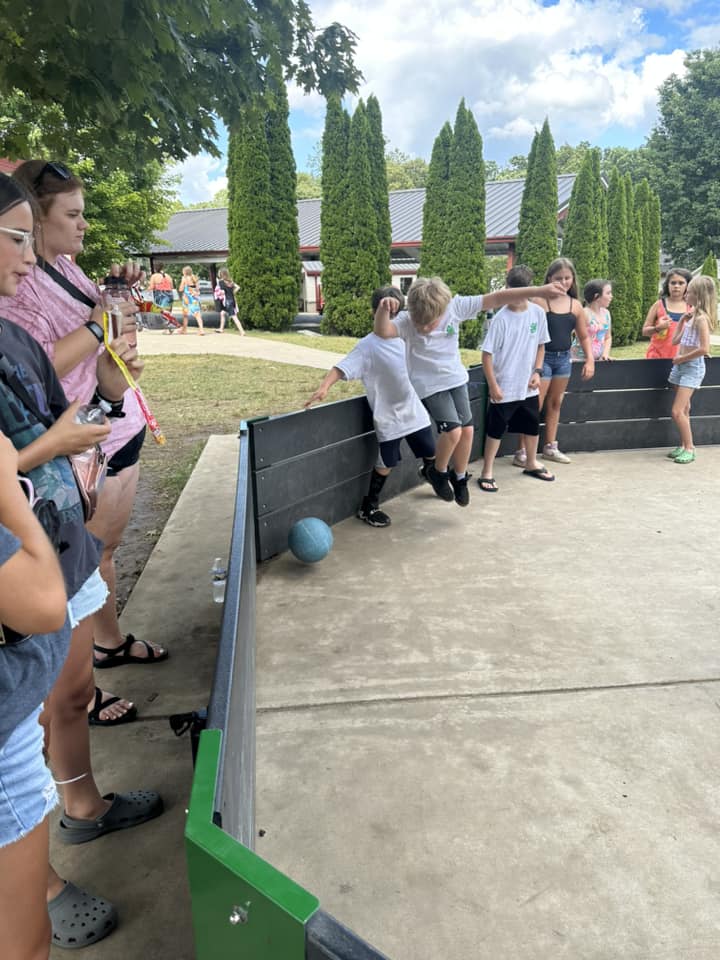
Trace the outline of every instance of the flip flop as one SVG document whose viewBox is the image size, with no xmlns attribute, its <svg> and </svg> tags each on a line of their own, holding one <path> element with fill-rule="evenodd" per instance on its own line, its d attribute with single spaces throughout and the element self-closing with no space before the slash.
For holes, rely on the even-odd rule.
<svg viewBox="0 0 720 960">
<path fill-rule="evenodd" d="M 104 710 L 123 699 L 117 696 L 108 697 L 106 700 L 102 700 L 102 690 L 96 686 L 94 705 L 92 710 L 88 712 L 88 720 L 90 725 L 105 726 L 114 726 L 130 722 L 136 719 L 137 713 L 137 708 L 133 705 L 124 714 L 117 718 L 101 719 L 100 713 Z"/>
<path fill-rule="evenodd" d="M 102 798 L 111 801 L 109 809 L 102 815 L 93 819 L 80 819 L 71 817 L 64 812 L 59 821 L 60 841 L 66 844 L 79 844 L 88 842 L 110 832 L 130 828 L 159 816 L 164 811 L 163 802 L 159 794 L 154 791 L 131 791 L 127 793 L 111 793 Z"/>
<path fill-rule="evenodd" d="M 95 651 L 105 654 L 105 658 L 101 659 L 93 658 L 93 666 L 97 669 L 106 669 L 129 664 L 149 664 L 156 663 L 166 660 L 170 654 L 166 649 L 162 654 L 157 654 L 151 644 L 146 641 L 135 638 L 133 634 L 129 633 L 122 645 L 117 648 L 106 648 L 96 644 L 93 645 Z M 141 643 L 146 647 L 147 657 L 138 657 L 130 654 L 131 646 L 137 642 Z"/>
<path fill-rule="evenodd" d="M 498 491 L 498 487 L 494 479 L 490 478 L 480 477 L 477 482 L 481 490 L 485 492 L 494 493 Z"/>
<path fill-rule="evenodd" d="M 81 889 L 71 882 L 66 881 L 63 890 L 55 897 L 48 902 L 47 907 L 52 929 L 52 945 L 66 949 L 78 949 L 100 941 L 116 928 L 118 920 L 117 911 L 113 904 Z"/>
<path fill-rule="evenodd" d="M 522 470 L 523 474 L 544 481 L 555 481 L 555 476 L 548 471 L 546 467 L 540 467 L 531 470 L 527 469 Z"/>
</svg>

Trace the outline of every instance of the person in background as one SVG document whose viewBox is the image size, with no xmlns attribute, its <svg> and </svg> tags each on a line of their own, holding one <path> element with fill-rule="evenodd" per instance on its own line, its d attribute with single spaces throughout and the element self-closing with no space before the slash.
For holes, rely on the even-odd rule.
<svg viewBox="0 0 720 960">
<path fill-rule="evenodd" d="M 231 318 L 242 337 L 245 333 L 238 316 L 238 309 L 235 295 L 239 287 L 232 280 L 227 268 L 222 268 L 218 274 L 218 282 L 214 292 L 216 303 L 216 308 L 220 314 L 220 324 L 219 333 L 223 333 L 228 314 Z"/>
<path fill-rule="evenodd" d="M 668 271 L 662 286 L 661 296 L 649 309 L 642 331 L 643 336 L 651 337 L 646 354 L 646 359 L 673 359 L 678 351 L 678 343 L 673 339 L 681 317 L 688 311 L 688 305 L 685 294 L 692 274 L 683 268 L 673 268 Z"/>
<path fill-rule="evenodd" d="M 612 342 L 612 319 L 608 308 L 613 299 L 611 282 L 603 279 L 593 279 L 585 285 L 583 292 L 588 334 L 590 339 L 594 361 L 608 361 Z M 586 360 L 585 353 L 575 336 L 571 348 L 571 360 L 576 361 L 582 361 Z"/>
<path fill-rule="evenodd" d="M 192 314 L 198 326 L 200 336 L 204 336 L 202 313 L 198 283 L 198 278 L 194 275 L 190 266 L 185 266 L 182 271 L 182 275 L 179 288 L 182 303 L 183 321 L 182 329 L 177 332 L 181 334 L 187 334 L 188 322 Z"/>
<path fill-rule="evenodd" d="M 159 264 L 156 272 L 152 273 L 149 282 L 148 288 L 152 293 L 154 304 L 164 310 L 170 310 L 173 303 L 173 282 L 172 278 L 164 269 L 164 265 Z"/>
</svg>

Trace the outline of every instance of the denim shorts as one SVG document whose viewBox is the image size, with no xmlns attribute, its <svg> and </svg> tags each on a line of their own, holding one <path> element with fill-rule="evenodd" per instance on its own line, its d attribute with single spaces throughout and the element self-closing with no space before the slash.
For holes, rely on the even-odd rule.
<svg viewBox="0 0 720 960">
<path fill-rule="evenodd" d="M 100 609 L 104 604 L 109 592 L 106 584 L 97 568 L 68 602 L 68 612 L 71 628 L 75 628 L 79 623 Z"/>
<path fill-rule="evenodd" d="M 41 823 L 58 802 L 57 790 L 43 757 L 43 731 L 38 722 L 40 711 L 40 706 L 16 727 L 0 751 L 0 848 L 24 838 Z"/>
<path fill-rule="evenodd" d="M 571 351 L 546 351 L 544 357 L 542 373 L 542 379 L 546 380 L 560 378 L 569 378 L 571 374 Z"/>
<path fill-rule="evenodd" d="M 705 376 L 705 361 L 703 357 L 698 357 L 685 363 L 677 364 L 673 364 L 668 380 L 668 382 L 677 386 L 693 389 L 696 389 L 700 387 Z"/>
</svg>

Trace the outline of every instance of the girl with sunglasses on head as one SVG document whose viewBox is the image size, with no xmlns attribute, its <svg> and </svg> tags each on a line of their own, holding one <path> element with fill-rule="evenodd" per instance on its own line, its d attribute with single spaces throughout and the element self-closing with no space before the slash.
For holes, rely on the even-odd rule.
<svg viewBox="0 0 720 960">
<path fill-rule="evenodd" d="M 39 262 L 21 282 L 14 298 L 0 298 L 0 313 L 19 324 L 39 342 L 49 356 L 69 400 L 89 401 L 96 387 L 96 363 L 103 350 L 101 291 L 70 258 L 81 254 L 88 224 L 84 217 L 83 183 L 63 164 L 33 160 L 19 165 L 12 177 L 29 192 L 36 209 L 35 243 Z M 132 391 L 128 389 L 123 396 L 122 416 L 111 419 L 111 435 L 101 444 L 109 460 L 107 478 L 88 529 L 104 543 L 100 569 L 109 591 L 107 601 L 93 618 L 93 662 L 100 669 L 128 663 L 148 665 L 168 658 L 163 646 L 121 634 L 116 607 L 114 555 L 130 516 L 138 483 L 140 454 L 145 435 L 145 420 Z M 132 703 L 95 688 L 88 706 L 91 724 L 110 725 L 131 721 L 137 713 Z M 134 304 L 120 304 L 123 323 L 121 332 L 134 342 L 136 331 Z"/>
<path fill-rule="evenodd" d="M 153 792 L 100 795 L 91 770 L 88 724 L 83 711 L 94 682 L 89 657 L 92 628 L 91 615 L 104 604 L 108 590 L 99 574 L 100 542 L 86 529 L 80 496 L 68 457 L 108 438 L 109 425 L 76 422 L 79 400 L 69 404 L 47 354 L 25 330 L 5 318 L 0 306 L 0 427 L 18 452 L 17 469 L 28 477 L 37 495 L 54 504 L 58 523 L 59 560 L 68 599 L 67 610 L 71 640 L 58 641 L 52 675 L 35 665 L 3 694 L 0 716 L 0 741 L 4 723 L 19 709 L 23 715 L 28 704 L 36 711 L 41 700 L 46 699 L 43 721 L 53 776 L 62 788 L 65 811 L 60 820 L 61 839 L 67 843 L 86 842 L 110 831 L 142 823 L 162 812 L 162 799 Z M 22 786 L 16 753 L 0 750 L 0 774 L 7 781 L 0 793 L 0 846 L 7 844 L 12 853 L 0 855 L 0 955 L 4 960 L 42 957 L 44 948 L 35 940 L 29 945 L 32 923 L 20 929 L 26 915 L 18 904 L 17 883 L 23 875 L 33 888 L 26 907 L 42 902 L 37 885 L 45 886 L 54 944 L 75 946 L 99 940 L 113 929 L 117 920 L 113 906 L 62 880 L 48 865 L 45 830 L 35 833 L 54 797 L 54 791 L 32 775 L 43 804 L 16 801 L 6 791 Z M 0 173 L 0 294 L 11 298 L 36 263 L 32 248 L 33 216 L 27 195 L 18 183 Z M 126 386 L 119 369 L 106 352 L 95 359 L 96 397 L 117 408 Z M 32 834 L 36 840 L 26 848 L 35 858 L 18 877 L 11 871 L 13 843 Z M 137 377 L 143 366 L 134 347 L 121 336 L 111 346 Z M 34 741 L 25 744 L 28 763 L 42 747 L 33 728 Z M 14 651 L 15 657 L 28 656 L 34 647 L 23 640 Z M 12 818 L 8 824 L 7 802 L 18 819 L 13 836 Z M 33 629 L 32 624 L 15 624 L 11 619 L 8 625 L 24 631 Z M 45 919 L 38 925 L 43 937 L 48 932 Z M 22 589 L 32 596 L 33 585 L 27 582 Z M 45 857 L 42 866 L 36 862 L 41 853 Z M 32 782 L 25 781 L 26 794 Z"/>
</svg>

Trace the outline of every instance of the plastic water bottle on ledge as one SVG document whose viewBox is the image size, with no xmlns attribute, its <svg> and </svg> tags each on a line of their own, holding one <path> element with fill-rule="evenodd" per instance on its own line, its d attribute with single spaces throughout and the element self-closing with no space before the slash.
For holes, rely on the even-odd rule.
<svg viewBox="0 0 720 960">
<path fill-rule="evenodd" d="M 224 603 L 225 588 L 227 576 L 227 571 L 225 562 L 221 557 L 217 557 L 214 561 L 211 570 L 211 575 L 213 594 L 213 601 L 216 603 Z"/>
</svg>

